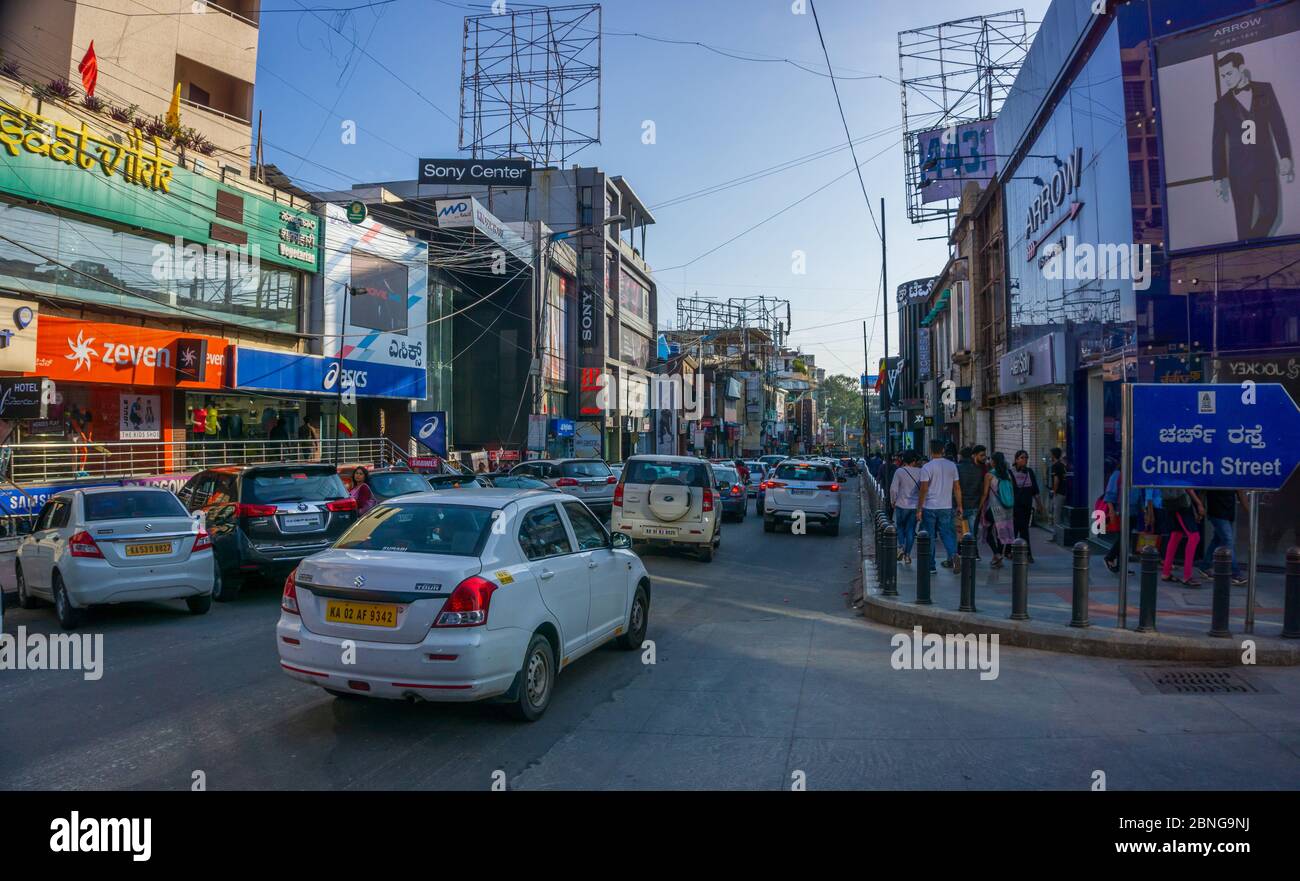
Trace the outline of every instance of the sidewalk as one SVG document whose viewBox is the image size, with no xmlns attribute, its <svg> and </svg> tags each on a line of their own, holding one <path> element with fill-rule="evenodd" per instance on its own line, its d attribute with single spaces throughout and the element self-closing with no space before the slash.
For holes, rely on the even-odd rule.
<svg viewBox="0 0 1300 881">
<path fill-rule="evenodd" d="M 1103 565 L 1104 550 L 1090 546 L 1089 628 L 1071 628 L 1073 552 L 1053 543 L 1048 531 L 1034 527 L 1031 541 L 1036 561 L 1029 566 L 1028 622 L 1010 621 L 1012 563 L 1007 559 L 999 570 L 990 568 L 991 550 L 982 543 L 975 571 L 975 613 L 959 613 L 960 577 L 941 565 L 947 554 L 940 542 L 936 542 L 938 571 L 931 576 L 932 606 L 916 606 L 916 575 L 920 563 L 914 548 L 911 565 L 898 564 L 898 598 L 882 598 L 874 562 L 874 535 L 871 522 L 863 522 L 863 549 L 867 583 L 864 598 L 868 616 L 902 626 L 911 622 L 929 627 L 939 623 L 993 623 L 1024 632 L 1036 647 L 1096 654 L 1203 659 L 1201 650 L 1240 658 L 1242 638 L 1255 638 L 1262 652 L 1267 642 L 1275 663 L 1300 663 L 1300 639 L 1281 640 L 1284 594 L 1284 574 L 1258 573 L 1254 634 L 1245 633 L 1246 586 L 1231 588 L 1229 639 L 1208 638 L 1211 621 L 1212 581 L 1204 579 L 1202 588 L 1189 588 L 1170 582 L 1160 581 L 1156 607 L 1156 633 L 1136 634 L 1141 586 L 1139 560 L 1130 559 L 1126 631 L 1117 628 L 1118 578 Z M 1080 645 L 1082 640 L 1102 643 L 1094 646 Z"/>
</svg>

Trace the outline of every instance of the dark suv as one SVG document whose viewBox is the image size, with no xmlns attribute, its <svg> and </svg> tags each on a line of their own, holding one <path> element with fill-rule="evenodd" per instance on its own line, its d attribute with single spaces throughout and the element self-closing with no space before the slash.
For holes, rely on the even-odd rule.
<svg viewBox="0 0 1300 881">
<path fill-rule="evenodd" d="M 329 547 L 357 518 L 357 508 L 332 465 L 304 463 L 244 466 L 224 466 L 207 469 L 191 478 L 177 495 L 190 512 L 202 511 L 215 554 L 218 576 L 212 597 L 218 601 L 235 600 L 245 579 L 251 576 L 282 580 L 303 558 Z"/>
</svg>

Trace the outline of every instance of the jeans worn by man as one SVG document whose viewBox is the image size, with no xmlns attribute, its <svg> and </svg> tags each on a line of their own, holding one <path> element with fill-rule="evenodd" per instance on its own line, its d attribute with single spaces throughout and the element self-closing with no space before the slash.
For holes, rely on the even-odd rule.
<svg viewBox="0 0 1300 881">
<path fill-rule="evenodd" d="M 1213 531 L 1213 535 L 1204 551 L 1205 557 L 1204 567 L 1201 571 L 1208 577 L 1213 577 L 1214 554 L 1218 547 L 1228 547 L 1232 553 L 1232 562 L 1231 577 L 1233 581 L 1244 581 L 1244 576 L 1238 564 L 1235 549 L 1235 521 L 1223 518 L 1210 517 L 1208 519 Z"/>
<path fill-rule="evenodd" d="M 937 554 L 932 551 L 938 550 L 934 544 L 936 537 L 942 542 L 950 561 L 957 561 L 957 544 L 956 540 L 953 508 L 927 508 L 923 510 L 922 527 L 929 535 L 932 543 L 931 572 L 937 572 L 936 558 Z"/>
<path fill-rule="evenodd" d="M 975 537 L 976 545 L 976 559 L 981 559 L 978 550 L 978 545 L 981 527 L 979 520 L 980 509 L 976 507 L 963 508 L 962 517 L 966 524 L 971 534 Z"/>
</svg>

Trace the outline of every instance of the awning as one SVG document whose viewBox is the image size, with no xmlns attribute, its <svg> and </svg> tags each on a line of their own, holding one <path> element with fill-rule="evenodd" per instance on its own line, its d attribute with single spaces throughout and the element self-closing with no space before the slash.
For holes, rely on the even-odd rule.
<svg viewBox="0 0 1300 881">
<path fill-rule="evenodd" d="M 920 326 L 927 327 L 947 308 L 951 293 L 951 289 L 945 289 L 939 296 L 931 310 L 921 319 Z"/>
</svg>

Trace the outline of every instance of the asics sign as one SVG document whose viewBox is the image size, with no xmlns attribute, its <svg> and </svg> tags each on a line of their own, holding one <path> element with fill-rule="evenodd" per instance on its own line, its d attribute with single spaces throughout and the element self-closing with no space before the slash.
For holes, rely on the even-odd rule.
<svg viewBox="0 0 1300 881">
<path fill-rule="evenodd" d="M 367 388 L 368 376 L 366 370 L 342 369 L 342 388 L 353 388 L 360 390 Z M 322 385 L 325 391 L 333 390 L 339 381 L 340 373 L 340 366 L 338 362 L 333 362 L 326 373 Z"/>
<path fill-rule="evenodd" d="M 447 457 L 446 411 L 411 412 L 411 435 L 432 452 L 437 455 Z"/>
</svg>

